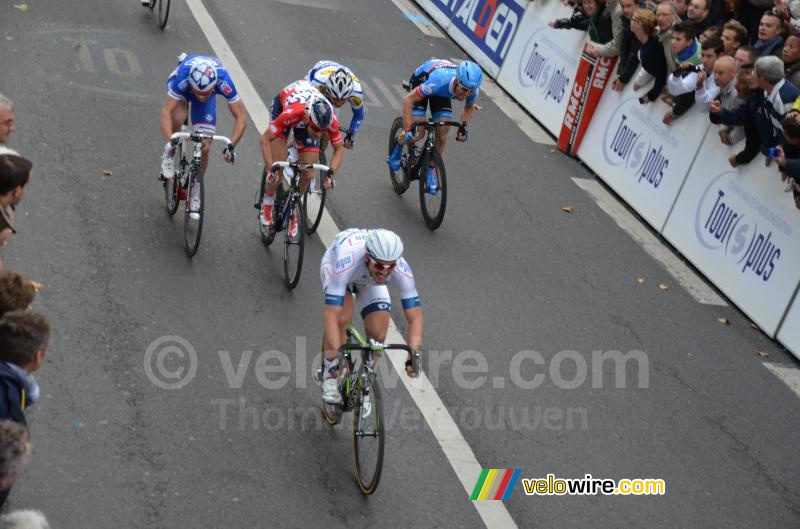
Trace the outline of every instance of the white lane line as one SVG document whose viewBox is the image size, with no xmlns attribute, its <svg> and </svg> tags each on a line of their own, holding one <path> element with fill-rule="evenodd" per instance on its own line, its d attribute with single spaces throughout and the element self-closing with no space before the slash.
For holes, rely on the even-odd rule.
<svg viewBox="0 0 800 529">
<path fill-rule="evenodd" d="M 399 378 L 419 408 L 441 448 L 463 486 L 468 499 L 482 469 L 474 454 L 427 377 L 423 376 L 413 381 L 405 376 L 405 357 L 404 353 L 390 352 L 388 355 L 395 370 L 401 374 Z M 267 108 L 259 97 L 249 79 L 200 0 L 185 0 L 218 57 L 236 81 L 237 88 L 244 105 L 261 134 L 268 121 Z M 473 501 L 473 505 L 488 529 L 513 529 L 518 528 L 502 501 Z M 324 246 L 330 245 L 340 231 L 326 210 L 317 232 Z M 392 320 L 386 340 L 395 343 L 406 343 Z"/>
<path fill-rule="evenodd" d="M 409 2 L 406 0 L 392 0 L 393 3 L 404 13 L 406 17 L 420 29 L 425 35 L 429 37 L 444 38 L 445 36 L 434 23 L 429 20 L 425 15 Z"/>
<path fill-rule="evenodd" d="M 661 263 L 666 269 L 687 291 L 696 301 L 704 304 L 720 306 L 727 306 L 726 302 L 686 265 L 682 262 L 670 251 L 640 222 L 626 209 L 597 181 L 589 179 L 572 178 L 573 182 L 591 196 L 602 210 L 606 212 L 617 224 L 622 230 L 626 232 L 652 257 Z"/>
<path fill-rule="evenodd" d="M 374 84 L 387 100 L 389 104 L 389 106 L 395 109 L 400 109 L 402 105 L 401 104 L 388 87 L 382 80 L 376 77 L 373 77 L 372 80 Z"/>
<path fill-rule="evenodd" d="M 800 398 L 800 369 L 792 366 L 784 366 L 772 363 L 764 362 L 763 365 L 766 368 L 783 382 Z"/>
<path fill-rule="evenodd" d="M 317 2 L 310 0 L 274 0 L 280 3 L 302 7 L 310 7 L 327 10 L 338 10 L 345 7 L 338 2 L 335 3 L 331 0 L 327 0 L 324 2 Z"/>
</svg>

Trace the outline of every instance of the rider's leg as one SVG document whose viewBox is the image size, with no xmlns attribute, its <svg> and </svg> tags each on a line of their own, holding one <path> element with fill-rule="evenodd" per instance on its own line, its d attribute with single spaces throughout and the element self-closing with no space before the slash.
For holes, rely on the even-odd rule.
<svg viewBox="0 0 800 529">
<path fill-rule="evenodd" d="M 377 311 L 371 312 L 364 317 L 364 321 L 365 331 L 368 336 L 373 339 L 380 342 L 385 342 L 391 314 L 388 310 L 379 310 Z"/>
<path fill-rule="evenodd" d="M 270 143 L 270 147 L 274 161 L 286 161 L 288 154 L 287 138 L 273 138 Z M 279 171 L 273 175 L 271 181 L 268 181 L 266 187 L 266 194 L 271 197 L 274 196 L 275 191 L 280 181 L 280 177 L 283 171 Z"/>
</svg>

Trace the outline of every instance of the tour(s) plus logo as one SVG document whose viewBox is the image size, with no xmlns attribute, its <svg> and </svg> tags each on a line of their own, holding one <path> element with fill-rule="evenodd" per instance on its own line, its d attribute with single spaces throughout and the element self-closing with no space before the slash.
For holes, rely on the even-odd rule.
<svg viewBox="0 0 800 529">
<path fill-rule="evenodd" d="M 603 156 L 609 165 L 623 168 L 633 174 L 638 183 L 650 184 L 654 189 L 660 186 L 670 163 L 662 143 L 657 141 L 646 131 L 646 125 L 638 119 L 631 119 L 634 112 L 629 111 L 625 108 L 629 102 L 637 100 L 635 97 L 621 103 L 607 124 L 604 135 Z"/>
<path fill-rule="evenodd" d="M 698 241 L 703 248 L 712 251 L 720 251 L 733 259 L 742 274 L 754 274 L 765 282 L 769 280 L 775 270 L 781 255 L 781 250 L 774 239 L 772 229 L 760 228 L 755 219 L 750 219 L 744 212 L 744 201 L 738 197 L 736 191 L 738 187 L 729 178 L 736 175 L 733 171 L 726 171 L 713 179 L 699 199 L 695 217 L 695 232 Z"/>
<path fill-rule="evenodd" d="M 545 28 L 541 28 L 533 33 L 529 39 L 521 55 L 518 73 L 520 85 L 524 87 L 533 87 L 544 96 L 545 100 L 551 100 L 560 103 L 567 94 L 571 81 L 570 77 L 566 73 L 569 66 L 563 63 L 557 64 L 555 60 L 559 55 L 548 49 L 548 42 L 543 39 Z"/>
</svg>

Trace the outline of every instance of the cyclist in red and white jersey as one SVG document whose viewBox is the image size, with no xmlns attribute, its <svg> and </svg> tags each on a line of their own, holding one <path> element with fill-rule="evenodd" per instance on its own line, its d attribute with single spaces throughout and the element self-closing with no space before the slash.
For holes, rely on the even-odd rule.
<svg viewBox="0 0 800 529">
<path fill-rule="evenodd" d="M 262 205 L 261 218 L 262 224 L 271 228 L 273 223 L 272 211 L 274 203 L 274 195 L 280 180 L 271 171 L 272 163 L 286 159 L 288 154 L 288 132 L 293 132 L 295 145 L 297 149 L 300 163 L 318 163 L 319 157 L 320 139 L 325 131 L 333 147 L 333 155 L 330 162 L 330 178 L 336 172 L 342 163 L 344 152 L 342 135 L 339 129 L 339 122 L 329 101 L 313 86 L 308 81 L 300 80 L 287 86 L 276 95 L 270 108 L 270 125 L 262 136 L 260 141 L 262 153 L 268 173 L 265 195 Z M 314 176 L 312 170 L 302 171 L 300 192 L 304 193 Z"/>
</svg>

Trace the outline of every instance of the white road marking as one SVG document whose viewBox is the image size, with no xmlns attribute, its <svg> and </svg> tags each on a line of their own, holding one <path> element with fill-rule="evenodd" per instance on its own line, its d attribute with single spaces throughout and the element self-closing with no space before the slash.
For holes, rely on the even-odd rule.
<svg viewBox="0 0 800 529">
<path fill-rule="evenodd" d="M 373 77 L 372 80 L 374 84 L 387 100 L 389 104 L 389 106 L 395 109 L 401 109 L 401 104 L 388 87 L 382 80 L 376 77 Z"/>
<path fill-rule="evenodd" d="M 405 376 L 405 353 L 389 352 L 388 356 L 394 369 L 401 373 L 399 378 L 419 408 L 430 427 L 442 450 L 465 489 L 468 498 L 481 472 L 482 468 L 436 391 L 424 375 L 413 381 Z M 249 79 L 200 0 L 185 0 L 218 57 L 236 81 L 237 88 L 244 105 L 261 134 L 268 122 L 268 112 Z M 473 501 L 473 505 L 488 528 L 516 529 L 516 524 L 502 501 Z M 340 231 L 326 210 L 323 215 L 317 233 L 325 246 L 330 245 Z M 392 320 L 387 337 L 388 342 L 405 343 Z"/>
<path fill-rule="evenodd" d="M 274 0 L 280 3 L 302 7 L 304 8 L 309 7 L 328 10 L 339 10 L 345 7 L 339 2 L 334 2 L 331 0 L 322 1 L 302 0 Z"/>
<path fill-rule="evenodd" d="M 687 291 L 698 302 L 709 305 L 728 306 L 724 300 L 686 265 L 682 262 L 638 220 L 626 209 L 596 180 L 572 178 L 573 182 L 591 196 L 602 210 L 606 212 L 618 225 L 622 230 L 626 232 L 652 257 L 661 263 L 666 269 Z"/>
<path fill-rule="evenodd" d="M 406 16 L 413 23 L 428 37 L 444 38 L 445 36 L 432 21 L 407 0 L 391 0 Z"/>
<path fill-rule="evenodd" d="M 800 369 L 792 366 L 784 366 L 772 363 L 764 362 L 763 365 L 783 382 L 800 398 Z"/>
<path fill-rule="evenodd" d="M 364 95 L 364 100 L 363 102 L 366 107 L 374 107 L 379 108 L 383 106 L 383 105 L 379 98 L 375 94 L 373 90 L 360 78 L 360 82 Z"/>
</svg>

